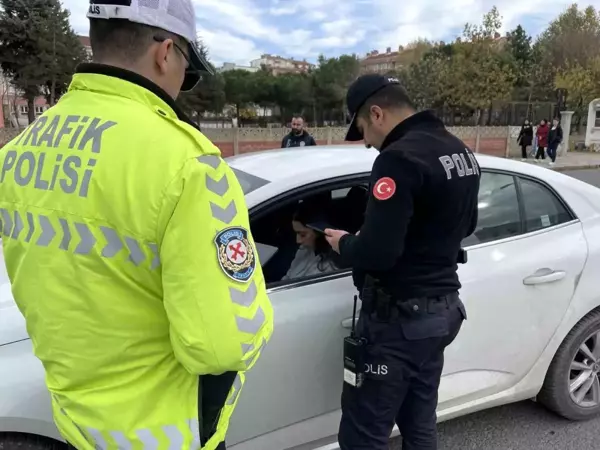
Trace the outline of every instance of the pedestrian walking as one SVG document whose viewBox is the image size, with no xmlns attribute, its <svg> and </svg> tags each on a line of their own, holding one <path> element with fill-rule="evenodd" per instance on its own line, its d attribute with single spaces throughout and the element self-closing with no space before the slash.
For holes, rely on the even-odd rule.
<svg viewBox="0 0 600 450">
<path fill-rule="evenodd" d="M 304 127 L 304 120 L 302 116 L 296 116 L 292 118 L 291 125 L 292 130 L 283 139 L 281 144 L 281 148 L 289 148 L 309 146 L 315 146 L 317 145 L 312 135 L 309 134 Z"/>
<path fill-rule="evenodd" d="M 347 91 L 347 105 L 353 117 L 346 137 L 348 141 L 364 140 L 365 144 L 379 150 L 371 174 L 371 192 L 363 226 L 355 236 L 342 230 L 325 229 L 329 243 L 340 255 L 343 263 L 352 266 L 354 282 L 360 294 L 362 305 L 356 331 L 344 341 L 344 382 L 342 398 L 342 416 L 338 438 L 341 450 L 387 450 L 389 437 L 395 421 L 402 433 L 404 450 L 435 450 L 437 445 L 436 419 L 437 393 L 443 368 L 444 350 L 456 337 L 466 316 L 465 309 L 457 293 L 461 286 L 457 274 L 457 263 L 467 261 L 460 242 L 475 231 L 480 171 L 475 156 L 460 140 L 447 131 L 443 123 L 429 111 L 417 112 L 407 94 L 396 78 L 370 74 L 358 78 Z"/>
<path fill-rule="evenodd" d="M 523 124 L 520 131 L 517 139 L 517 143 L 521 148 L 522 159 L 525 160 L 527 159 L 527 147 L 532 146 L 533 136 L 533 128 L 528 119 L 526 119 Z"/>
<path fill-rule="evenodd" d="M 563 140 L 563 130 L 561 126 L 558 118 L 554 118 L 551 129 L 549 130 L 548 139 L 548 156 L 550 157 L 551 161 L 550 165 L 554 165 L 556 160 L 558 147 Z"/>
<path fill-rule="evenodd" d="M 544 160 L 545 158 L 545 151 L 548 145 L 548 140 L 549 128 L 546 120 L 542 119 L 539 124 L 536 131 L 537 145 L 537 152 L 535 158 L 537 160 L 541 159 Z"/>
<path fill-rule="evenodd" d="M 44 365 L 56 426 L 71 448 L 83 450 L 170 448 L 174 450 L 223 449 L 227 429 L 248 369 L 252 367 L 272 333 L 273 317 L 249 224 L 243 192 L 233 172 L 221 158 L 219 150 L 180 111 L 174 101 L 181 89 L 192 90 L 202 72 L 213 71 L 196 47 L 195 14 L 191 0 L 152 2 L 141 0 L 109 0 L 89 5 L 90 38 L 94 62 L 80 65 L 65 96 L 4 148 L 0 156 L 3 176 L 0 194 L 5 259 L 16 303 L 25 318 L 35 354 Z"/>
</svg>

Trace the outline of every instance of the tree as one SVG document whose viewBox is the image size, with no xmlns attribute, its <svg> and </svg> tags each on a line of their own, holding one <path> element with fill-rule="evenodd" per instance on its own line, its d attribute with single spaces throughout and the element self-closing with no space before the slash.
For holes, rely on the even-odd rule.
<svg viewBox="0 0 600 450">
<path fill-rule="evenodd" d="M 588 83 L 595 78 L 597 60 L 600 55 L 600 14 L 594 7 L 590 6 L 582 10 L 578 8 L 577 4 L 573 4 L 555 19 L 541 36 L 535 46 L 540 56 L 540 74 L 541 82 L 550 87 L 547 97 L 556 102 L 556 96 L 551 89 L 560 87 L 568 90 L 568 99 L 569 107 L 575 111 L 574 122 L 580 126 L 583 117 L 587 115 L 585 103 L 589 97 L 588 88 Z M 596 84 L 596 94 L 599 89 Z"/>
<path fill-rule="evenodd" d="M 542 33 L 538 42 L 544 54 L 544 64 L 555 73 L 559 69 L 572 64 L 578 64 L 585 66 L 587 62 L 600 54 L 600 15 L 592 5 L 583 10 L 579 10 L 577 4 L 573 4 L 555 20 L 551 22 L 546 31 Z"/>
<path fill-rule="evenodd" d="M 532 43 L 532 39 L 520 24 L 516 28 L 507 34 L 507 50 L 511 55 L 515 63 L 516 81 L 516 87 L 521 88 L 529 88 L 531 83 L 530 76 L 533 63 L 534 65 Z"/>
<path fill-rule="evenodd" d="M 451 104 L 465 106 L 475 110 L 477 121 L 481 120 L 483 110 L 492 108 L 492 101 L 497 100 L 506 100 L 510 99 L 516 77 L 511 57 L 498 39 L 503 20 L 494 6 L 491 11 L 484 15 L 481 25 L 466 24 L 463 39 L 459 39 L 454 45 L 454 51 L 447 74 L 446 81 L 448 88 L 448 94 Z"/>
<path fill-rule="evenodd" d="M 83 60 L 83 48 L 68 23 L 69 12 L 63 8 L 58 0 L 0 0 L 0 67 L 16 87 L 23 92 L 28 104 L 28 116 L 30 124 L 35 118 L 34 101 L 37 96 L 44 93 L 53 101 L 65 88 L 76 64 Z"/>
<path fill-rule="evenodd" d="M 585 68 L 589 61 L 600 55 L 600 15 L 591 5 L 584 10 L 579 10 L 577 4 L 573 4 L 555 19 L 541 35 L 534 47 L 538 58 L 538 84 L 550 88 L 544 93 L 546 98 L 556 100 L 556 97 L 552 91 L 552 87 L 556 86 L 556 77 L 562 70 L 579 66 Z"/>
<path fill-rule="evenodd" d="M 276 106 L 278 102 L 275 84 L 275 77 L 267 70 L 264 68 L 253 74 L 252 80 L 253 90 L 253 99 L 256 104 L 266 110 L 268 108 Z"/>
<path fill-rule="evenodd" d="M 345 100 L 347 89 L 352 82 L 358 77 L 360 70 L 360 63 L 356 55 L 342 55 L 336 58 L 325 58 L 322 54 L 318 60 L 318 66 L 313 73 L 314 81 L 313 93 L 314 92 L 316 108 L 321 110 L 322 120 L 327 115 L 329 119 L 336 118 L 344 121 L 346 117 L 346 109 Z"/>
<path fill-rule="evenodd" d="M 234 106 L 236 111 L 236 117 L 240 119 L 240 112 L 245 106 L 252 102 L 252 97 L 253 91 L 252 89 L 253 73 L 243 70 L 236 69 L 224 72 L 223 76 L 225 83 L 225 87 L 224 91 L 226 103 Z"/>
<path fill-rule="evenodd" d="M 410 65 L 419 63 L 423 58 L 425 54 L 433 48 L 435 44 L 425 39 L 417 39 L 404 46 L 399 53 L 396 63 L 401 67 L 404 68 L 410 67 Z"/>
<path fill-rule="evenodd" d="M 500 36 L 499 31 L 502 26 L 502 18 L 496 6 L 493 6 L 491 10 L 483 16 L 482 23 L 478 25 L 467 23 L 464 28 L 463 35 L 464 40 L 471 42 L 483 41 L 486 42 L 493 40 Z"/>
<path fill-rule="evenodd" d="M 452 50 L 448 47 L 436 46 L 424 54 L 423 58 L 404 69 L 398 74 L 416 106 L 420 109 L 433 108 L 438 108 L 446 105 L 446 86 L 447 73 L 450 63 L 450 57 L 446 52 Z"/>
<path fill-rule="evenodd" d="M 574 110 L 577 121 L 578 127 L 581 123 L 581 118 L 586 116 L 588 111 L 588 106 L 591 101 L 599 96 L 600 78 L 600 56 L 588 61 L 586 67 L 578 63 L 573 63 L 567 67 L 558 70 L 555 80 L 555 87 L 568 90 L 568 97 L 567 101 L 569 109 Z"/>
</svg>

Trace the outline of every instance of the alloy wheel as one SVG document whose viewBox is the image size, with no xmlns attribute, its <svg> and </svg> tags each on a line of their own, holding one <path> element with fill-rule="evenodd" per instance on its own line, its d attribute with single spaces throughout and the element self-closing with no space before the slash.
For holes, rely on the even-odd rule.
<svg viewBox="0 0 600 450">
<path fill-rule="evenodd" d="M 600 331 L 596 331 L 588 336 L 578 348 L 571 362 L 569 374 L 569 392 L 571 400 L 577 405 L 582 408 L 590 408 L 597 407 L 600 403 L 600 380 L 599 376 L 600 368 Z"/>
</svg>

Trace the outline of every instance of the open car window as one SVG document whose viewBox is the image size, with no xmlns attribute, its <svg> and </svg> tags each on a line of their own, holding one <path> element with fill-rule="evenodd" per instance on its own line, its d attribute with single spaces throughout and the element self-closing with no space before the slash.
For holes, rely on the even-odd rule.
<svg viewBox="0 0 600 450">
<path fill-rule="evenodd" d="M 268 288 L 314 280 L 316 282 L 321 278 L 326 278 L 332 274 L 346 272 L 348 268 L 343 267 L 336 255 L 329 254 L 330 247 L 326 243 L 326 248 L 321 244 L 318 252 L 313 249 L 308 250 L 304 247 L 300 247 L 297 232 L 292 223 L 295 212 L 306 202 L 312 204 L 318 212 L 324 214 L 323 220 L 334 228 L 343 229 L 351 233 L 356 233 L 362 225 L 369 195 L 368 185 L 362 178 L 333 184 L 329 187 L 320 186 L 313 189 L 307 188 L 304 193 L 296 191 L 291 193 L 287 200 L 283 199 L 261 214 L 254 215 L 251 220 L 251 228 Z"/>
</svg>

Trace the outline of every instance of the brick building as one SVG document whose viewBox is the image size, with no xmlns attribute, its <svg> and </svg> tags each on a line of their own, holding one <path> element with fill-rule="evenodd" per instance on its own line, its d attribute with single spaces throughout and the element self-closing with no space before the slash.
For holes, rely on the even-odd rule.
<svg viewBox="0 0 600 450">
<path fill-rule="evenodd" d="M 401 66 L 398 59 L 403 49 L 399 46 L 398 50 L 392 51 L 392 47 L 388 47 L 385 52 L 380 53 L 379 51 L 375 50 L 368 53 L 365 57 L 360 60 L 360 68 L 362 73 L 378 73 L 383 74 L 400 69 Z"/>
</svg>

